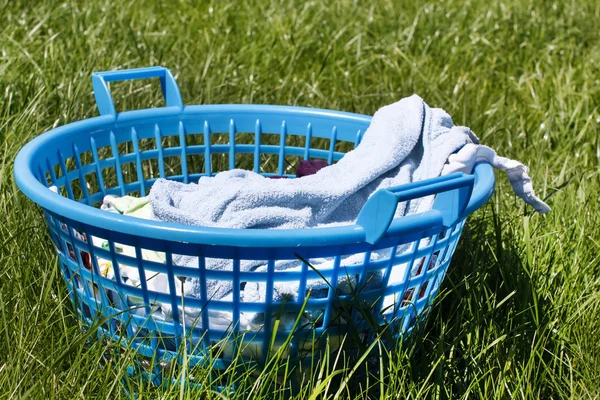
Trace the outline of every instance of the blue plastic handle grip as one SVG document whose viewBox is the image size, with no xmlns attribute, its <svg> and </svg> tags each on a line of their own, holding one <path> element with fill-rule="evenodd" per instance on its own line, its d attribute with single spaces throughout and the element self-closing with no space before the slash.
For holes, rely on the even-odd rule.
<svg viewBox="0 0 600 400">
<path fill-rule="evenodd" d="M 365 232 L 366 243 L 374 244 L 386 233 L 394 217 L 398 203 L 432 195 L 437 194 L 432 208 L 441 212 L 443 226 L 449 227 L 462 218 L 470 199 L 474 183 L 474 176 L 457 173 L 380 190 L 371 196 L 362 209 L 357 220 L 357 225 L 362 226 Z"/>
<path fill-rule="evenodd" d="M 148 67 L 135 69 L 100 72 L 96 72 L 92 74 L 92 79 L 94 94 L 99 111 L 101 115 L 111 115 L 116 118 L 116 112 L 113 100 L 107 82 L 144 79 L 151 78 L 160 78 L 161 87 L 165 99 L 166 107 L 176 107 L 182 110 L 183 104 L 179 89 L 173 76 L 167 68 L 161 67 Z"/>
</svg>

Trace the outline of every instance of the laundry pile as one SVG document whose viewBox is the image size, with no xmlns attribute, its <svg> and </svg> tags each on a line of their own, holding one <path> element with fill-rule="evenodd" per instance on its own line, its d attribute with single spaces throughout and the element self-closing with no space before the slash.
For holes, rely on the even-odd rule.
<svg viewBox="0 0 600 400">
<path fill-rule="evenodd" d="M 526 167 L 521 163 L 498 156 L 494 150 L 480 144 L 478 139 L 469 128 L 454 125 L 449 115 L 441 109 L 428 107 L 419 96 L 414 95 L 378 110 L 358 146 L 332 166 L 321 160 L 305 160 L 297 166 L 296 179 L 269 179 L 254 172 L 236 169 L 200 178 L 197 183 L 186 184 L 159 178 L 151 189 L 149 196 L 143 198 L 106 196 L 101 209 L 136 217 L 197 226 L 250 229 L 299 229 L 354 224 L 360 211 L 370 196 L 378 190 L 457 172 L 470 173 L 477 162 L 487 162 L 497 169 L 505 171 L 516 195 L 542 214 L 551 210 L 544 202 L 535 196 Z M 433 195 L 399 204 L 395 214 L 396 218 L 429 210 L 433 203 Z M 241 292 L 241 301 L 263 301 L 266 291 L 263 283 L 247 282 Z M 207 285 L 208 297 L 215 300 L 228 300 L 232 294 L 231 283 L 216 282 Z M 295 299 L 299 292 L 298 282 L 276 282 L 274 289 L 276 299 Z M 240 271 L 266 271 L 266 260 L 241 260 Z M 166 276 L 147 277 L 148 289 L 168 293 Z M 188 278 L 177 293 L 199 297 L 199 282 Z M 206 268 L 227 271 L 233 268 L 231 260 L 207 259 Z M 349 292 L 356 284 L 357 276 L 341 274 L 336 287 Z M 261 325 L 262 316 L 251 314 L 241 316 L 241 330 Z M 275 269 L 281 271 L 300 270 L 302 263 L 298 260 L 276 261 Z M 231 324 L 231 313 L 210 312 L 211 325 L 219 323 L 226 327 Z M 172 318 L 170 305 L 154 302 L 155 315 L 166 320 Z M 341 268 L 365 262 L 365 253 L 341 258 Z M 183 266 L 197 266 L 197 258 L 188 256 L 174 256 L 173 264 Z M 139 283 L 137 268 L 120 267 L 120 274 L 126 279 Z M 143 250 L 142 257 L 147 260 L 164 263 L 165 253 Z M 306 286 L 316 298 L 327 283 L 320 281 Z M 317 269 L 331 267 L 332 259 L 311 260 Z M 185 309 L 189 322 L 198 317 L 200 310 Z M 122 246 L 116 250 L 135 258 L 133 247 Z M 381 284 L 381 276 L 374 272 L 368 281 L 374 286 Z M 377 260 L 381 255 L 377 251 L 370 253 L 371 261 Z M 107 277 L 114 277 L 111 267 L 105 267 Z M 108 265 L 111 261 L 98 259 L 100 265 Z M 407 251 L 402 246 L 397 252 Z"/>
</svg>

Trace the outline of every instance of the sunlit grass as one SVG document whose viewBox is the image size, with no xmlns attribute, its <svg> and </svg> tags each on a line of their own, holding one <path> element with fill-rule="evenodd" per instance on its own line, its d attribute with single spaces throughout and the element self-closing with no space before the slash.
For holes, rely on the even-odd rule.
<svg viewBox="0 0 600 400">
<path fill-rule="evenodd" d="M 0 398 L 117 398 L 139 394 L 140 398 L 180 398 L 180 386 L 157 387 L 141 379 L 122 380 L 134 357 L 130 350 L 116 359 L 117 343 L 90 341 L 74 317 L 39 210 L 18 191 L 11 176 L 15 154 L 26 142 L 50 128 L 97 115 L 89 75 L 94 71 L 155 65 L 167 65 L 176 76 L 185 104 L 240 103 L 302 105 L 371 114 L 378 108 L 415 92 L 452 115 L 456 124 L 468 125 L 488 145 L 529 165 L 538 194 L 549 199 L 553 212 L 545 217 L 535 215 L 513 196 L 505 178 L 499 175 L 497 191 L 491 202 L 469 220 L 438 299 L 423 327 L 391 353 L 374 341 L 373 352 L 385 356 L 350 361 L 344 354 L 335 353 L 304 373 L 295 389 L 286 377 L 301 373 L 283 356 L 264 370 L 219 371 L 214 378 L 225 389 L 214 393 L 206 369 L 194 368 L 186 372 L 205 385 L 196 391 L 184 392 L 185 397 L 288 398 L 293 388 L 298 398 L 530 398 L 598 398 L 600 394 L 600 173 L 600 3 L 594 0 L 555 2 L 477 0 L 426 2 L 373 0 L 369 2 L 231 1 L 208 2 L 162 1 L 90 2 L 0 1 L 0 209 L 5 217 L 0 218 Z M 113 85 L 118 111 L 156 106 L 163 102 L 155 81 Z M 167 365 L 167 376 L 180 379 L 182 370 Z"/>
</svg>

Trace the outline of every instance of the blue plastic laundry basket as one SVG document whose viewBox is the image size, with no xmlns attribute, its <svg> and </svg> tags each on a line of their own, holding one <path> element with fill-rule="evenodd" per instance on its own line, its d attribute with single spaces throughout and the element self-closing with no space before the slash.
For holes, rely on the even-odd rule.
<svg viewBox="0 0 600 400">
<path fill-rule="evenodd" d="M 356 225 L 294 230 L 241 230 L 189 226 L 145 220 L 100 210 L 96 207 L 106 195 L 147 194 L 154 181 L 160 177 L 188 183 L 216 173 L 217 160 L 224 157 L 230 170 L 246 160 L 249 168 L 266 175 L 287 175 L 287 160 L 318 158 L 334 163 L 343 157 L 344 152 L 358 145 L 371 117 L 336 111 L 295 107 L 252 105 L 183 105 L 177 84 L 168 69 L 158 67 L 92 74 L 92 81 L 100 116 L 53 129 L 31 141 L 19 152 L 15 164 L 16 183 L 27 196 L 42 207 L 74 307 L 87 325 L 106 319 L 98 329 L 100 335 L 121 340 L 123 346 L 132 346 L 143 356 L 170 359 L 177 356 L 183 336 L 182 297 L 176 293 L 179 277 L 196 278 L 200 281 L 200 297 L 184 296 L 185 307 L 201 310 L 199 319 L 186 330 L 190 364 L 205 363 L 215 342 L 252 343 L 253 354 L 243 355 L 262 362 L 273 344 L 289 336 L 291 326 L 274 330 L 274 319 L 304 311 L 319 316 L 308 326 L 298 325 L 288 355 L 310 359 L 312 352 L 304 353 L 303 331 L 314 337 L 337 338 L 353 330 L 367 343 L 375 333 L 374 324 L 391 324 L 394 338 L 407 332 L 436 295 L 447 270 L 467 216 L 483 205 L 492 195 L 495 181 L 491 166 L 479 163 L 471 175 L 455 174 L 379 191 L 365 204 Z M 159 77 L 167 107 L 116 113 L 107 82 Z M 297 301 L 241 302 L 239 293 L 247 282 L 265 282 L 266 299 L 273 299 L 274 282 L 293 281 L 300 283 Z M 397 203 L 436 194 L 432 210 L 393 220 Z M 231 281 L 234 293 L 230 301 L 207 299 L 206 280 Z M 150 292 L 145 278 L 158 273 L 168 275 L 169 293 Z M 244 332 L 239 323 L 241 316 L 250 312 L 263 314 L 265 323 L 258 329 Z M 308 295 L 305 289 L 309 280 L 325 280 L 329 288 L 318 299 Z M 155 300 L 172 306 L 172 319 L 159 321 L 152 316 Z M 240 272 L 240 260 L 265 260 L 266 272 Z M 275 271 L 276 260 L 303 259 L 301 271 Z M 140 285 L 132 285 L 121 277 L 118 269 L 126 265 L 138 268 Z M 342 274 L 356 277 L 357 286 L 351 293 L 337 290 L 338 279 Z M 233 353 L 226 351 L 210 355 L 212 368 L 226 368 Z M 229 259 L 232 271 L 219 271 L 206 268 L 206 258 Z M 173 255 L 191 255 L 199 259 L 196 268 L 173 265 Z M 231 325 L 225 329 L 212 323 L 210 312 L 230 313 Z M 370 318 L 354 308 L 341 320 L 339 306 L 345 302 L 367 307 Z M 314 271 L 309 261 L 317 257 L 333 258 L 331 267 Z M 165 253 L 165 263 L 145 260 L 141 255 L 145 249 Z M 110 260 L 116 278 L 106 278 L 100 269 L 98 259 Z M 365 255 L 359 264 L 342 267 L 339 260 L 350 254 Z M 382 282 L 374 287 L 365 283 L 371 273 L 382 273 Z M 136 257 L 117 252 L 122 245 L 134 247 Z M 403 271 L 401 280 L 389 281 L 393 271 Z M 93 238 L 105 240 L 108 246 L 97 246 Z M 263 163 L 264 158 L 277 159 L 277 163 Z M 276 169 L 263 171 L 265 165 L 277 165 Z M 52 186 L 59 188 L 57 194 L 47 188 Z M 373 259 L 373 252 L 386 255 Z"/>
</svg>

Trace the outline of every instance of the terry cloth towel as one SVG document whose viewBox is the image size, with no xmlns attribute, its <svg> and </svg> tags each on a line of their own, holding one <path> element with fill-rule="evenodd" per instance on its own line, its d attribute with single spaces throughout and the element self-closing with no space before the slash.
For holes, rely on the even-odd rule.
<svg viewBox="0 0 600 400">
<path fill-rule="evenodd" d="M 449 156 L 466 144 L 474 142 L 475 137 L 468 128 L 453 126 L 451 118 L 442 109 L 430 109 L 418 96 L 414 95 L 377 111 L 359 146 L 348 153 L 334 165 L 321 169 L 317 173 L 294 180 L 269 180 L 254 172 L 236 169 L 220 173 L 213 177 L 201 177 L 197 184 L 187 184 L 161 179 L 154 183 L 149 196 L 154 215 L 159 220 L 199 226 L 237 228 L 290 228 L 294 229 L 345 224 L 353 224 L 370 194 L 380 189 L 438 176 Z M 417 201 L 399 205 L 396 216 L 401 216 L 408 212 L 417 212 L 428 208 L 429 201 Z"/>
<path fill-rule="evenodd" d="M 292 180 L 271 180 L 253 172 L 241 170 L 232 170 L 220 173 L 213 177 L 201 177 L 197 184 L 186 184 L 160 179 L 155 182 L 149 196 L 154 216 L 159 220 L 200 226 L 236 228 L 305 228 L 353 224 L 366 201 L 376 190 L 439 176 L 450 156 L 467 145 L 477 145 L 480 140 L 467 128 L 454 125 L 449 115 L 442 110 L 428 107 L 419 96 L 413 95 L 376 112 L 359 146 L 348 153 L 334 165 L 319 170 L 316 174 Z M 433 196 L 398 205 L 395 217 L 426 211 L 432 207 Z M 215 282 L 207 287 L 209 298 L 220 299 L 231 292 L 231 285 L 223 282 Z M 261 297 L 259 284 L 247 284 L 242 295 L 244 301 L 253 301 Z M 207 269 L 232 270 L 232 261 L 207 259 Z M 242 261 L 240 267 L 243 272 L 263 268 L 266 261 Z M 533 193 L 530 186 L 524 185 L 522 192 L 517 191 L 526 201 L 543 204 Z M 299 268 L 300 262 L 281 261 L 274 266 L 278 271 Z M 282 284 L 286 287 L 276 287 L 275 292 L 281 295 L 298 295 L 293 286 Z M 181 257 L 173 261 L 180 265 L 195 265 L 196 261 L 193 257 Z M 363 254 L 341 260 L 341 267 L 356 264 Z M 463 163 L 446 168 L 448 173 L 469 166 Z M 373 252 L 372 259 L 378 259 L 378 254 Z M 546 210 L 542 205 L 535 209 Z"/>
</svg>

